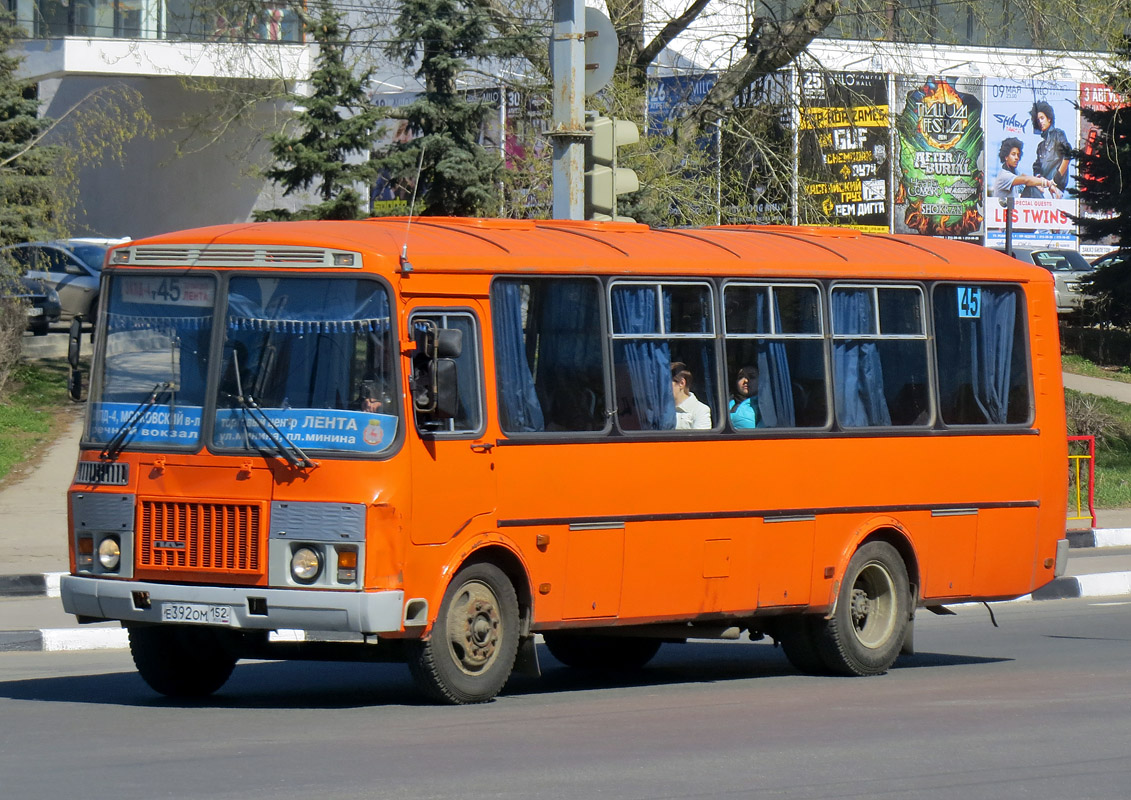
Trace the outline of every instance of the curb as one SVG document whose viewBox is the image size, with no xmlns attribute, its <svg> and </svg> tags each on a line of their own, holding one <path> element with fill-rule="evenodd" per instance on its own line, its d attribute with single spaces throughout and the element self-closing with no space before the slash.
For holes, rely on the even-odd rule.
<svg viewBox="0 0 1131 800">
<path fill-rule="evenodd" d="M 0 652 L 11 651 L 33 652 L 94 650 L 105 649 L 128 649 L 127 631 L 123 628 L 104 628 L 94 629 L 64 628 L 18 631 L 0 631 Z"/>
<path fill-rule="evenodd" d="M 69 573 L 63 572 L 51 572 L 47 573 L 14 575 L 0 575 L 0 597 L 60 597 L 60 578 Z"/>
<path fill-rule="evenodd" d="M 1068 531 L 1067 536 L 1070 549 L 1083 548 L 1116 547 L 1131 546 L 1131 528 L 1113 528 L 1109 529 L 1095 529 L 1080 531 Z"/>
<path fill-rule="evenodd" d="M 1057 578 L 1032 594 L 1019 599 L 1043 600 L 1118 596 L 1131 594 L 1131 571 L 1092 574 L 1070 577 Z"/>
</svg>

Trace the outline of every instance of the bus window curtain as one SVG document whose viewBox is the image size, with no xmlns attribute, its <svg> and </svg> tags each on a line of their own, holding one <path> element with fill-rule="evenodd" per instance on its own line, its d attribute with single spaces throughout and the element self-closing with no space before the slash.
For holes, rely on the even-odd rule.
<svg viewBox="0 0 1131 800">
<path fill-rule="evenodd" d="M 796 421 L 792 389 L 792 380 L 784 342 L 779 340 L 759 340 L 757 353 L 759 373 L 757 407 L 759 427 L 795 427 Z M 759 292 L 755 297 L 755 309 L 757 320 L 757 331 L 769 331 L 768 308 L 769 304 L 765 292 Z M 778 330 L 781 330 L 781 312 L 775 296 L 773 311 Z"/>
<path fill-rule="evenodd" d="M 495 282 L 492 293 L 492 312 L 495 344 L 500 422 L 504 432 L 534 432 L 544 430 L 544 419 L 527 358 L 522 321 L 522 285 L 517 282 L 502 280 Z"/>
<path fill-rule="evenodd" d="M 1000 291 L 983 288 L 981 292 L 981 314 L 977 337 L 971 339 L 971 360 L 975 399 L 990 424 L 1005 424 L 1007 420 L 1017 302 L 1016 294 L 1012 291 Z"/>
<path fill-rule="evenodd" d="M 640 430 L 671 430 L 675 428 L 675 405 L 671 387 L 670 351 L 667 342 L 660 340 L 635 340 L 617 339 L 616 344 L 616 363 L 625 365 L 628 373 L 634 411 Z M 651 286 L 617 285 L 612 293 L 612 310 L 615 330 L 625 334 L 655 333 L 657 315 L 655 287 Z"/>
<path fill-rule="evenodd" d="M 834 345 L 834 390 L 836 413 L 840 424 L 845 427 L 888 426 L 891 422 L 884 391 L 883 376 L 880 355 L 875 341 L 867 340 L 837 339 Z M 872 293 L 866 290 L 839 290 L 832 292 L 833 331 L 840 335 L 871 333 L 873 328 Z"/>
</svg>

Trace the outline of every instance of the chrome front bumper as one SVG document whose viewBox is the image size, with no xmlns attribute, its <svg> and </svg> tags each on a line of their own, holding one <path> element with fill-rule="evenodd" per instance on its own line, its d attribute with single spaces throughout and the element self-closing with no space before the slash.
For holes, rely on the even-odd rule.
<svg viewBox="0 0 1131 800">
<path fill-rule="evenodd" d="M 378 634 L 403 630 L 404 596 L 403 591 L 358 592 L 179 585 L 71 576 L 63 576 L 60 587 L 64 611 L 80 616 L 125 621 L 162 623 L 161 608 L 162 603 L 183 603 L 212 606 L 226 606 L 231 609 L 230 628 L 267 630 L 290 629 Z"/>
</svg>

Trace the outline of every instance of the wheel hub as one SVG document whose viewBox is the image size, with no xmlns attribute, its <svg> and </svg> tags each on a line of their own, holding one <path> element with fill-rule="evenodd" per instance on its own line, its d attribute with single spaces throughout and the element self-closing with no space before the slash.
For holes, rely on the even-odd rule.
<svg viewBox="0 0 1131 800">
<path fill-rule="evenodd" d="M 501 615 L 493 592 L 484 584 L 473 582 L 464 587 L 452 604 L 449 619 L 449 643 L 453 658 L 462 671 L 469 674 L 477 674 L 489 667 L 497 654 L 501 627 Z"/>
</svg>

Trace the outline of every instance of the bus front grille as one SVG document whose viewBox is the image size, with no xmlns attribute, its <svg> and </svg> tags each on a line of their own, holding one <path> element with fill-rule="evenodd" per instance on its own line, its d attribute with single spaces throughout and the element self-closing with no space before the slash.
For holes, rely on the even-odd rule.
<svg viewBox="0 0 1131 800">
<path fill-rule="evenodd" d="M 256 573 L 260 571 L 261 509 L 258 504 L 230 504 L 141 500 L 139 543 L 139 566 L 188 570 Z"/>
</svg>

